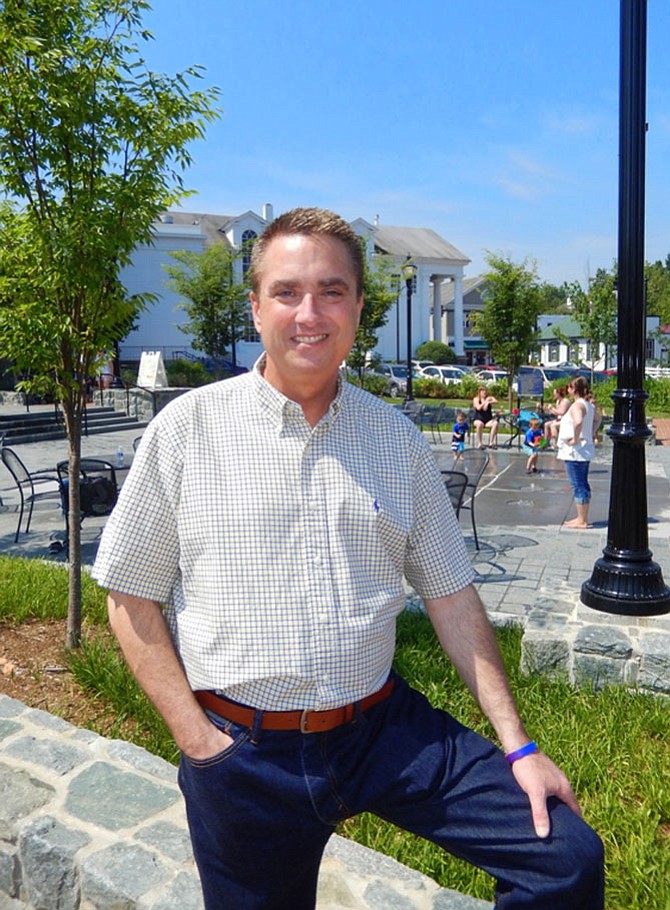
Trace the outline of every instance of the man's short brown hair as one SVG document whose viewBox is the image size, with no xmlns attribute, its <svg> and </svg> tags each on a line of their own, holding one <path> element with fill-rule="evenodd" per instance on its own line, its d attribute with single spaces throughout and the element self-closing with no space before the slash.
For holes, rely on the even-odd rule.
<svg viewBox="0 0 670 910">
<path fill-rule="evenodd" d="M 363 241 L 343 218 L 330 211 L 317 208 L 296 208 L 281 215 L 270 224 L 260 238 L 254 243 L 248 276 L 253 292 L 259 294 L 264 254 L 271 241 L 277 237 L 289 235 L 306 235 L 330 237 L 340 240 L 348 250 L 352 268 L 356 278 L 356 292 L 359 297 L 363 291 L 364 265 L 364 252 Z"/>
</svg>

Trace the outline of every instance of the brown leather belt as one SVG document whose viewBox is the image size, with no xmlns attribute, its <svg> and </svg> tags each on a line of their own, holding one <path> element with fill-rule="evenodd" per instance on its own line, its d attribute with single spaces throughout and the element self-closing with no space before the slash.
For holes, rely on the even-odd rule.
<svg viewBox="0 0 670 910">
<path fill-rule="evenodd" d="M 357 713 L 365 711 L 384 700 L 391 694 L 395 682 L 390 678 L 381 689 L 358 702 L 328 710 L 262 711 L 261 729 L 286 731 L 293 730 L 305 733 L 326 732 L 353 720 Z M 234 723 L 252 728 L 257 713 L 255 709 L 237 704 L 206 690 L 196 690 L 194 695 L 201 706 Z"/>
</svg>

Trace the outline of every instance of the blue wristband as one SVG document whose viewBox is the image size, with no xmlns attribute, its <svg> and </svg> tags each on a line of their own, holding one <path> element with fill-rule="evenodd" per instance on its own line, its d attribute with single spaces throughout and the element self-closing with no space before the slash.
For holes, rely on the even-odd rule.
<svg viewBox="0 0 670 910">
<path fill-rule="evenodd" d="M 522 747 L 512 752 L 505 755 L 506 760 L 511 764 L 520 759 L 526 756 L 540 751 L 538 745 L 533 741 L 531 741 Z"/>
</svg>

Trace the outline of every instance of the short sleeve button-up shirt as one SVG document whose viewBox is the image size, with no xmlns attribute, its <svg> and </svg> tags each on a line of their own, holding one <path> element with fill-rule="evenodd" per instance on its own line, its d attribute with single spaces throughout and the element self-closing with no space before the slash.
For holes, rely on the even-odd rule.
<svg viewBox="0 0 670 910">
<path fill-rule="evenodd" d="M 396 410 L 343 380 L 326 416 L 312 429 L 299 408 L 266 382 L 257 366 L 254 372 L 186 393 L 160 412 L 147 429 L 117 504 L 105 528 L 93 574 L 107 588 L 162 603 L 175 645 L 192 688 L 216 690 L 235 700 L 264 710 L 327 709 L 359 699 L 381 687 L 388 675 L 395 647 L 395 619 L 405 606 L 405 580 L 425 599 L 454 593 L 470 583 L 473 575 L 460 532 L 432 453 L 415 426 Z"/>
</svg>

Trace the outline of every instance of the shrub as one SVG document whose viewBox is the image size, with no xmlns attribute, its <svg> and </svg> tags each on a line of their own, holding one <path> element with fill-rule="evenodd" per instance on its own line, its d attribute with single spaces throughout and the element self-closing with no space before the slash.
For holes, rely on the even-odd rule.
<svg viewBox="0 0 670 910">
<path fill-rule="evenodd" d="M 454 350 L 449 345 L 439 341 L 427 341 L 420 345 L 416 348 L 415 358 L 419 360 L 431 360 L 437 365 L 455 363 L 457 359 Z"/>
<path fill-rule="evenodd" d="M 213 377 L 208 373 L 204 365 L 198 361 L 191 361 L 183 359 L 176 359 L 166 363 L 166 372 L 168 379 L 170 385 L 174 387 L 196 387 L 213 382 Z"/>
<path fill-rule="evenodd" d="M 446 399 L 452 397 L 457 397 L 452 394 L 451 390 L 456 384 L 451 383 L 447 385 L 438 379 L 430 378 L 419 379 L 413 380 L 413 391 L 416 397 L 432 399 Z"/>
</svg>

